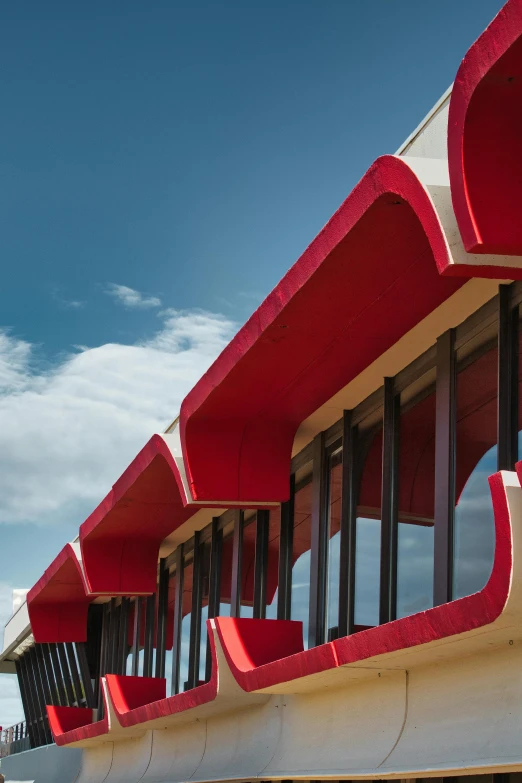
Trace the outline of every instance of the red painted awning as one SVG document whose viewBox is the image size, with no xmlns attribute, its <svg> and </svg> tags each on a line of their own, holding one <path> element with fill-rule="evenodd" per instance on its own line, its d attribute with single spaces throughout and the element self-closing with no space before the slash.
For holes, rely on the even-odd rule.
<svg viewBox="0 0 522 783">
<path fill-rule="evenodd" d="M 448 157 L 453 205 L 465 248 L 468 252 L 522 255 L 522 222 L 520 218 L 520 205 L 522 197 L 522 157 L 520 146 L 522 127 L 522 0 L 509 0 L 485 31 L 471 47 L 463 60 L 456 77 L 451 97 L 448 126 Z M 510 279 L 513 275 L 512 269 L 508 275 Z"/>
<path fill-rule="evenodd" d="M 465 280 L 443 276 L 449 267 L 448 246 L 429 194 L 404 159 L 386 155 L 376 161 L 321 232 L 188 395 L 182 404 L 180 422 L 184 463 L 194 500 L 281 501 L 288 498 L 292 442 L 299 424 L 457 290 Z"/>
</svg>

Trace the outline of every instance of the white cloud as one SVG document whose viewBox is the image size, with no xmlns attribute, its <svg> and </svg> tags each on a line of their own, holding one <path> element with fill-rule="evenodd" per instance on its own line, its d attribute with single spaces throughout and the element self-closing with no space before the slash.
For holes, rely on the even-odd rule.
<svg viewBox="0 0 522 783">
<path fill-rule="evenodd" d="M 71 309 L 83 309 L 86 303 L 78 300 L 63 300 L 63 304 L 66 308 Z"/>
<path fill-rule="evenodd" d="M 127 286 L 117 284 L 113 283 L 109 283 L 105 289 L 105 293 L 111 296 L 125 307 L 131 309 L 146 309 L 161 307 L 161 300 L 157 297 L 144 294 Z"/>
<path fill-rule="evenodd" d="M 0 331 L 0 523 L 33 522 L 44 526 L 64 522 L 76 527 L 101 500 L 126 466 L 154 432 L 163 430 L 178 412 L 182 399 L 232 336 L 236 325 L 219 315 L 203 312 L 166 310 L 161 315 L 161 327 L 152 339 L 130 345 L 108 344 L 93 348 L 80 348 L 51 369 L 39 363 L 35 347 L 5 331 Z M 0 675 L 0 725 L 9 726 L 24 719 L 15 675 Z M 12 586 L 0 581 L 0 639 L 4 624 L 12 613 Z"/>
<path fill-rule="evenodd" d="M 177 415 L 182 399 L 232 336 L 236 325 L 219 315 L 204 312 L 167 310 L 161 314 L 162 326 L 151 339 L 131 345 L 107 344 L 74 352 L 53 368 L 38 366 L 33 346 L 5 332 L 0 332 L 0 523 L 32 522 L 43 525 L 66 521 L 76 525 L 103 497 L 137 452 L 154 432 L 161 431 Z"/>
</svg>

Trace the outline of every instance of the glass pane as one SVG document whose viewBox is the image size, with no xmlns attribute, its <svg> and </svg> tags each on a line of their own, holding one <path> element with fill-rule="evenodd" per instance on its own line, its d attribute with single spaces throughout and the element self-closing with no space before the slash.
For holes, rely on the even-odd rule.
<svg viewBox="0 0 522 783">
<path fill-rule="evenodd" d="M 222 616 L 226 617 L 230 616 L 231 586 L 232 559 L 233 543 L 233 525 L 229 524 L 223 533 L 221 572 L 220 601 L 218 616 Z"/>
<path fill-rule="evenodd" d="M 488 481 L 488 477 L 496 471 L 497 455 L 497 350 L 495 346 L 460 371 L 457 376 L 456 446 L 456 480 L 454 587 L 454 597 L 458 598 L 479 591 L 488 580 L 493 562 L 495 536 L 493 511 Z"/>
<path fill-rule="evenodd" d="M 398 574 L 397 597 L 397 618 L 423 611 L 433 606 L 433 567 L 434 545 L 434 525 L 424 526 L 413 524 L 400 523 L 398 534 Z"/>
<path fill-rule="evenodd" d="M 255 512 L 246 511 L 243 525 L 243 537 L 241 559 L 241 586 L 240 617 L 253 618 L 253 613 L 254 583 L 255 577 L 255 557 L 256 529 L 257 525 Z"/>
<path fill-rule="evenodd" d="M 330 634 L 331 638 L 336 638 L 338 634 L 340 558 L 340 533 L 341 507 L 342 473 L 342 452 L 339 448 L 329 458 L 328 515 L 328 529 L 329 533 L 328 552 L 327 615 L 326 627 Z"/>
<path fill-rule="evenodd" d="M 430 608 L 433 604 L 434 530 L 434 505 L 435 489 L 434 482 L 435 460 L 435 394 L 434 390 L 422 398 L 422 392 L 408 402 L 408 406 L 401 411 L 399 445 L 399 514 L 397 580 L 397 599 L 396 616 L 401 617 Z"/>
<path fill-rule="evenodd" d="M 208 641 L 208 634 L 206 621 L 208 616 L 208 605 L 210 581 L 210 564 L 211 546 L 210 541 L 203 543 L 202 551 L 201 582 L 201 603 L 202 607 L 201 616 L 200 639 L 199 668 L 199 683 L 205 683 L 207 655 L 207 650 L 210 656 Z"/>
<path fill-rule="evenodd" d="M 280 508 L 270 509 L 269 532 L 268 569 L 267 578 L 266 605 L 266 619 L 277 619 L 278 583 L 279 553 L 280 517 L 281 517 Z"/>
<path fill-rule="evenodd" d="M 199 684 L 205 683 L 206 677 L 207 650 L 210 657 L 210 651 L 208 648 L 208 636 L 206 623 L 208 615 L 208 600 L 206 600 L 205 604 L 202 608 L 201 619 L 200 653 L 199 678 Z"/>
<path fill-rule="evenodd" d="M 292 571 L 291 619 L 303 622 L 303 639 L 305 648 L 307 647 L 308 633 L 310 581 L 311 516 L 312 498 L 311 465 L 309 475 L 300 481 L 296 478 L 296 490 L 294 504 L 293 566 Z"/>
<path fill-rule="evenodd" d="M 381 521 L 381 476 L 382 454 L 382 428 L 371 441 L 365 462 L 360 485 L 356 525 L 355 605 L 355 631 L 379 624 L 380 551 Z"/>
<path fill-rule="evenodd" d="M 188 677 L 188 667 L 190 636 L 191 608 L 192 596 L 193 566 L 192 561 L 190 564 L 185 566 L 184 572 L 183 599 L 183 612 L 181 643 L 180 670 L 180 692 L 186 690 Z"/>
</svg>

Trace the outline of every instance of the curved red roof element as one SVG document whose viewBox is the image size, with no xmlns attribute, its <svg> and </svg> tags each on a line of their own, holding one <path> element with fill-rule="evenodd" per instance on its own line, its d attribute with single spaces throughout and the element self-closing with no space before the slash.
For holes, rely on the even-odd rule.
<svg viewBox="0 0 522 783">
<path fill-rule="evenodd" d="M 142 721 L 134 719 L 137 712 L 142 712 L 144 708 L 150 708 L 158 703 L 166 700 L 166 680 L 162 678 L 134 676 L 127 676 L 106 674 L 107 687 L 114 710 L 122 726 L 130 726 Z"/>
<path fill-rule="evenodd" d="M 238 684 L 248 692 L 269 689 L 274 690 L 283 683 L 365 660 L 374 657 L 455 636 L 493 623 L 503 612 L 509 596 L 513 568 L 511 523 L 505 485 L 501 472 L 489 478 L 495 517 L 496 543 L 494 562 L 491 575 L 485 587 L 477 593 L 428 610 L 344 637 L 318 647 L 303 651 L 300 624 L 288 621 L 217 618 L 215 622 L 220 641 L 229 666 Z"/>
<path fill-rule="evenodd" d="M 465 248 L 468 252 L 522 255 L 522 224 L 519 207 L 522 196 L 522 156 L 520 148 L 520 129 L 522 118 L 522 0 L 509 0 L 489 26 L 468 51 L 457 73 L 450 102 L 448 128 L 448 157 L 453 205 Z"/>
<path fill-rule="evenodd" d="M 159 548 L 163 539 L 194 513 L 194 505 L 187 504 L 182 481 L 174 454 L 166 440 L 169 436 L 154 435 L 116 482 L 111 491 L 80 528 L 80 542 L 77 553 L 73 545 L 67 544 L 27 595 L 28 609 L 35 640 L 39 642 L 86 641 L 88 607 L 95 596 L 132 596 L 153 594 L 156 589 Z"/>
<path fill-rule="evenodd" d="M 326 226 L 186 397 L 181 408 L 180 429 L 185 468 L 194 501 L 285 501 L 289 491 L 290 457 L 295 433 L 301 422 L 458 289 L 465 280 L 442 276 L 452 265 L 445 236 L 428 192 L 404 159 L 386 155 L 375 162 Z"/>
<path fill-rule="evenodd" d="M 56 744 L 86 744 L 106 734 L 124 737 L 137 728 L 163 728 L 178 720 L 192 720 L 221 712 L 241 709 L 273 693 L 285 693 L 293 688 L 288 685 L 296 681 L 296 692 L 301 692 L 303 683 L 313 690 L 325 682 L 324 675 L 330 671 L 334 678 L 330 683 L 341 682 L 344 675 L 340 668 L 458 636 L 491 625 L 500 618 L 507 606 L 513 578 L 513 538 L 508 494 L 514 486 L 514 477 L 508 473 L 497 473 L 489 478 L 495 516 L 496 542 L 494 562 L 488 583 L 481 591 L 461 599 L 304 651 L 301 622 L 222 617 L 207 621 L 212 654 L 212 672 L 210 681 L 183 693 L 165 699 L 165 679 L 107 675 L 102 681 L 107 717 L 103 721 L 92 722 L 92 711 L 74 708 L 47 707 Z M 513 613 L 508 611 L 498 629 L 509 628 L 514 621 Z M 519 607 L 519 594 L 515 591 L 513 602 Z M 470 636 L 462 636 L 465 645 Z M 451 653 L 455 648 L 454 644 L 447 648 Z M 522 476 L 522 463 L 517 467 Z M 186 715 L 195 708 L 197 713 Z M 485 637 L 483 630 L 477 638 Z"/>
<path fill-rule="evenodd" d="M 125 595 L 152 594 L 156 588 L 159 547 L 164 538 L 194 514 L 194 506 L 187 505 L 181 477 L 173 453 L 166 440 L 169 436 L 154 435 L 124 472 L 103 501 L 80 527 L 80 540 L 85 573 L 90 592 L 94 594 Z"/>
<path fill-rule="evenodd" d="M 63 746 L 77 743 L 88 744 L 91 740 L 95 741 L 109 732 L 109 711 L 107 707 L 107 696 L 104 688 L 105 713 L 102 719 L 98 721 L 94 721 L 92 708 L 52 706 L 47 705 L 46 709 L 53 738 L 57 746 Z"/>
<path fill-rule="evenodd" d="M 107 687 L 113 709 L 121 726 L 126 728 L 150 721 L 175 715 L 214 701 L 218 692 L 218 666 L 214 636 L 209 627 L 209 637 L 212 659 L 211 676 L 209 681 L 187 691 L 166 698 L 166 681 L 161 679 L 113 675 L 106 675 Z"/>
<path fill-rule="evenodd" d="M 79 642 L 86 641 L 87 633 L 87 618 L 88 608 L 92 597 L 87 594 L 81 565 L 71 544 L 67 544 L 28 593 L 27 598 L 28 611 L 33 635 L 36 643 L 55 642 Z"/>
<path fill-rule="evenodd" d="M 193 721 L 214 715 L 243 709 L 247 706 L 266 703 L 268 696 L 246 693 L 240 688 L 228 669 L 220 644 L 216 640 L 215 621 L 210 619 L 207 623 L 212 657 L 211 676 L 209 681 L 187 691 L 170 697 L 166 697 L 166 680 L 162 679 L 114 675 L 107 675 L 103 679 L 104 695 L 108 725 L 91 724 L 84 726 L 82 721 L 87 717 L 74 713 L 64 713 L 61 729 L 68 729 L 68 733 L 59 744 L 83 744 L 108 732 L 109 736 L 104 741 L 110 740 L 114 737 L 129 737 L 153 728 L 165 728 L 176 723 Z M 64 725 L 66 721 L 78 723 L 80 733 L 74 733 L 74 727 Z"/>
<path fill-rule="evenodd" d="M 337 662 L 333 644 L 328 643 L 306 650 L 303 647 L 302 623 L 297 621 L 267 620 L 221 617 L 216 619 L 216 628 L 229 666 L 236 680 L 243 690 L 250 692 L 274 687 L 279 684 L 336 668 Z"/>
</svg>

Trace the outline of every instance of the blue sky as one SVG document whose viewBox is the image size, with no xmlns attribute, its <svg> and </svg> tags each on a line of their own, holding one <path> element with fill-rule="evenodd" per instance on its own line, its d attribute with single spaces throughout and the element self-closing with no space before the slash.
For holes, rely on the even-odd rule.
<svg viewBox="0 0 522 783">
<path fill-rule="evenodd" d="M 498 0 L 440 0 L 436 3 L 341 0 L 191 0 L 60 2 L 22 1 L 4 5 L 0 13 L 0 106 L 0 244 L 4 273 L 0 294 L 0 613 L 7 614 L 11 587 L 30 587 L 148 438 L 176 416 L 182 398 L 234 332 L 291 265 L 379 154 L 394 152 L 451 82 L 466 50 L 503 4 Z"/>
</svg>

